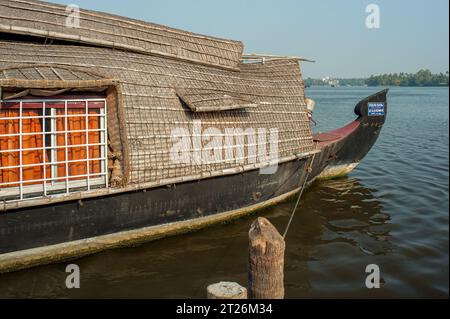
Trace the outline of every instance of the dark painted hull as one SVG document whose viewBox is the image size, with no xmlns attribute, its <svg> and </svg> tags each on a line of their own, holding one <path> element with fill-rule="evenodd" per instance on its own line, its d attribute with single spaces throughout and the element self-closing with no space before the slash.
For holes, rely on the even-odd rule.
<svg viewBox="0 0 450 319">
<path fill-rule="evenodd" d="M 383 91 L 360 102 L 360 117 L 346 128 L 332 132 L 327 136 L 316 135 L 318 153 L 312 157 L 281 163 L 275 174 L 263 175 L 257 170 L 231 175 L 211 178 L 198 181 L 181 183 L 171 187 L 161 187 L 117 194 L 77 201 L 7 211 L 0 214 L 0 265 L 2 254 L 6 254 L 38 247 L 44 247 L 123 232 L 141 229 L 146 227 L 191 220 L 195 221 L 201 217 L 217 215 L 271 201 L 299 189 L 307 181 L 311 182 L 327 169 L 331 167 L 359 162 L 374 144 L 386 116 L 370 117 L 363 113 L 368 101 L 386 103 L 386 91 Z M 314 160 L 309 175 L 310 160 Z"/>
<path fill-rule="evenodd" d="M 172 187 L 162 187 L 90 199 L 83 200 L 82 204 L 76 201 L 62 203 L 49 206 L 44 206 L 10 211 L 0 214 L 0 253 L 8 252 L 55 244 L 124 231 L 206 216 L 233 210 L 263 202 L 299 187 L 306 177 L 305 170 L 307 159 L 282 163 L 275 174 L 263 175 L 257 170 L 245 172 L 241 174 L 231 175 L 178 184 Z"/>
<path fill-rule="evenodd" d="M 321 134 L 314 135 L 314 138 L 320 151 L 316 156 L 310 177 L 311 180 L 317 178 L 333 178 L 347 174 L 356 167 L 356 166 L 370 150 L 378 138 L 387 115 L 387 94 L 388 90 L 383 90 L 360 101 L 355 108 L 355 113 L 359 116 L 356 120 L 339 129 Z M 376 115 L 370 115 L 368 108 L 369 103 L 383 103 L 383 112 Z"/>
</svg>

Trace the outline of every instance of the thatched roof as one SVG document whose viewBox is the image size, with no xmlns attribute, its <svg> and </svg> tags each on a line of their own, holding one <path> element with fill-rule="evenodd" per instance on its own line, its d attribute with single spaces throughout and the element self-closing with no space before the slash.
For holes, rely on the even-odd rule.
<svg viewBox="0 0 450 319">
<path fill-rule="evenodd" d="M 222 160 L 216 163 L 188 164 L 173 163 L 170 159 L 170 150 L 174 143 L 172 129 L 179 127 L 186 128 L 192 137 L 194 120 L 201 120 L 203 130 L 213 127 L 225 132 L 226 128 L 277 129 L 279 158 L 292 160 L 297 155 L 314 150 L 298 59 L 283 59 L 251 64 L 238 63 L 237 55 L 226 62 L 225 57 L 229 56 L 229 45 L 234 48 L 240 47 L 239 43 L 198 36 L 176 30 L 183 36 L 184 41 L 174 41 L 183 46 L 195 38 L 203 45 L 196 46 L 200 51 L 205 43 L 217 48 L 221 45 L 228 47 L 217 51 L 216 57 L 220 55 L 220 63 L 236 67 L 239 71 L 218 67 L 213 63 L 200 63 L 162 56 L 101 47 L 83 46 L 34 44 L 16 41 L 0 41 L 0 86 L 36 84 L 41 73 L 46 74 L 41 83 L 53 88 L 70 87 L 87 87 L 92 85 L 92 81 L 100 81 L 102 85 L 114 86 L 117 90 L 117 106 L 108 108 L 108 133 L 114 150 L 118 150 L 124 165 L 124 177 L 128 182 L 143 185 L 150 183 L 165 184 L 196 178 L 201 178 L 257 168 L 250 153 L 246 152 L 240 163 Z M 4 16 L 4 7 L 13 18 L 19 9 L 11 8 L 28 6 L 32 10 L 43 10 L 43 6 L 34 1 L 20 1 L 0 0 L 0 15 Z M 170 41 L 173 29 L 166 29 L 123 18 L 123 25 L 127 27 L 131 23 L 139 23 L 139 30 L 156 28 L 168 37 L 160 36 L 161 41 Z M 100 27 L 108 15 L 96 17 L 89 16 L 96 29 Z M 2 16 L 1 25 L 15 25 L 19 20 Z M 44 31 L 53 29 L 52 24 L 42 24 L 37 23 Z M 117 34 L 126 33 L 128 29 L 117 28 L 115 37 L 119 41 Z M 209 54 L 199 54 L 206 61 L 211 61 Z M 17 68 L 26 71 L 17 73 Z M 147 43 L 144 37 L 141 44 Z M 246 146 L 251 142 L 245 140 Z"/>
<path fill-rule="evenodd" d="M 242 54 L 243 46 L 241 42 L 222 39 L 196 34 L 160 25 L 103 13 L 81 9 L 80 14 L 80 25 L 76 28 L 67 28 L 66 23 L 67 14 L 66 6 L 31 0 L 0 0 L 0 32 L 37 36 L 42 38 L 63 40 L 98 46 L 120 49 L 147 54 L 158 55 L 187 60 L 193 62 L 214 65 L 220 67 L 236 69 Z"/>
<path fill-rule="evenodd" d="M 253 108 L 257 107 L 257 104 L 250 101 L 246 100 L 236 93 L 225 93 L 220 91 L 200 88 L 193 88 L 185 89 L 177 88 L 176 93 L 185 104 L 194 112 L 206 112 L 238 109 L 249 108 Z"/>
<path fill-rule="evenodd" d="M 5 69 L 4 68 L 0 74 L 0 81 L 5 81 L 9 79 L 13 79 L 17 81 L 25 81 L 30 84 L 30 81 L 38 81 L 40 87 L 43 82 L 61 81 L 77 81 L 81 80 L 85 81 L 94 80 L 102 80 L 104 77 L 91 71 L 78 69 L 71 67 L 46 65 L 44 64 L 34 64 L 32 65 L 21 65 Z"/>
</svg>

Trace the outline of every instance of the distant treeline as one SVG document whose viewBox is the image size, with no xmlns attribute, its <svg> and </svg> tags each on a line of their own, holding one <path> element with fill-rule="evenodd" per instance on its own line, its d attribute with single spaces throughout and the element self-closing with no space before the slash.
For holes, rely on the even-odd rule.
<svg viewBox="0 0 450 319">
<path fill-rule="evenodd" d="M 429 70 L 421 70 L 414 74 L 406 73 L 385 74 L 374 76 L 369 77 L 365 82 L 368 86 L 449 86 L 449 75 L 448 71 L 444 74 L 445 73 L 434 74 Z"/>
<path fill-rule="evenodd" d="M 377 75 L 373 75 L 366 79 L 362 78 L 338 79 L 340 86 L 361 86 L 365 85 L 370 86 L 449 86 L 449 72 L 444 73 L 434 74 L 429 70 L 421 70 L 416 73 L 393 73 Z M 307 78 L 305 81 L 305 85 L 309 86 L 314 85 L 325 86 L 330 85 L 321 79 L 317 79 Z"/>
</svg>

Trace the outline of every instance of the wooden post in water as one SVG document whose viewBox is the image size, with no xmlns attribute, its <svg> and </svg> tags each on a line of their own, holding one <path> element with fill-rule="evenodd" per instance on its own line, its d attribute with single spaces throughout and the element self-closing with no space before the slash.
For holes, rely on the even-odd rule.
<svg viewBox="0 0 450 319">
<path fill-rule="evenodd" d="M 251 225 L 249 232 L 249 249 L 248 272 L 248 293 L 250 299 L 284 299 L 284 262 L 285 242 L 283 238 L 273 225 L 265 218 L 258 217 Z"/>
</svg>

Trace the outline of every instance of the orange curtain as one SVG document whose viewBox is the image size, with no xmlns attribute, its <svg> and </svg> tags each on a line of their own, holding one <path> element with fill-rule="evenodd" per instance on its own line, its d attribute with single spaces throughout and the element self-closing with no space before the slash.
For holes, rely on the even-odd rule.
<svg viewBox="0 0 450 319">
<path fill-rule="evenodd" d="M 101 134 L 98 130 L 100 127 L 100 116 L 90 116 L 88 121 L 89 129 L 92 130 L 97 130 L 95 131 L 89 132 L 88 137 L 88 144 L 96 144 L 100 143 L 100 134 Z M 93 159 L 96 158 L 100 158 L 101 154 L 101 146 L 97 145 L 93 146 L 89 146 L 89 158 Z M 90 162 L 89 167 L 91 174 L 96 173 L 101 173 L 101 160 L 95 160 Z M 88 110 L 90 115 L 99 115 L 99 109 Z M 99 177 L 97 176 L 91 176 L 94 177 Z"/>
<path fill-rule="evenodd" d="M 22 115 L 22 133 L 37 133 L 32 135 L 22 135 L 22 164 L 27 165 L 43 163 L 43 156 L 47 155 L 42 151 L 43 143 L 42 128 L 40 119 L 34 118 L 26 118 L 32 116 L 39 116 L 38 110 L 23 110 Z M 42 184 L 42 182 L 33 182 L 25 183 L 28 181 L 42 179 L 44 175 L 44 167 L 41 165 L 25 166 L 22 170 L 24 185 L 37 184 Z M 0 170 L 0 183 L 12 183 L 1 187 L 9 187 L 18 186 L 17 182 L 20 180 L 20 171 L 18 167 L 11 169 L 4 169 Z M 20 131 L 18 118 L 9 120 L 0 120 L 0 134 L 18 134 Z M 20 152 L 8 152 L 4 153 L 0 153 L 0 162 L 2 167 L 20 165 Z M 11 137 L 0 137 L 0 145 L 2 150 L 13 149 L 20 149 L 20 136 L 13 136 Z M 0 117 L 19 117 L 19 111 L 17 110 L 1 110 Z M 51 175 L 47 165 L 47 178 Z M 40 148 L 42 149 L 31 150 L 34 148 Z"/>
<path fill-rule="evenodd" d="M 100 132 L 96 131 L 88 132 L 88 141 L 86 141 L 86 116 L 80 116 L 85 114 L 85 109 L 68 109 L 67 125 L 68 127 L 67 139 L 68 145 L 96 144 L 100 142 Z M 67 148 L 68 160 L 84 160 L 86 161 L 73 162 L 68 164 L 69 172 L 68 176 L 75 176 L 70 180 L 81 179 L 86 179 L 85 176 L 76 177 L 76 175 L 83 175 L 87 174 L 87 165 L 86 146 L 76 146 Z M 99 117 L 91 115 L 88 119 L 88 130 L 99 130 Z M 89 160 L 89 174 L 100 173 L 100 160 Z M 98 158 L 100 155 L 100 146 L 89 146 L 89 158 Z M 61 132 L 65 130 L 65 119 L 62 117 L 57 117 L 57 131 Z M 57 146 L 65 146 L 65 137 L 64 133 L 57 133 Z M 65 149 L 60 147 L 57 151 L 57 161 L 65 161 Z M 66 177 L 65 164 L 58 164 L 58 177 Z M 91 109 L 88 114 L 98 114 L 98 110 Z M 58 110 L 57 115 L 64 115 L 64 110 Z M 83 131 L 81 132 L 70 132 L 72 131 Z"/>
<path fill-rule="evenodd" d="M 14 168 L 12 169 L 0 169 L 0 183 L 11 183 L 6 185 L 1 185 L 0 188 L 19 186 L 10 182 L 19 182 L 19 168 Z M 18 119 L 12 119 L 8 120 L 0 120 L 0 134 L 17 134 L 20 132 Z M 19 165 L 19 152 L 2 152 L 0 155 L 0 163 L 1 167 L 5 167 Z M 2 151 L 6 150 L 19 149 L 20 143 L 19 136 L 7 137 L 0 136 L 0 148 Z M 0 117 L 19 117 L 19 110 L 0 110 Z"/>
<path fill-rule="evenodd" d="M 34 118 L 25 118 L 29 116 L 40 116 L 37 110 L 23 110 L 22 129 L 22 133 L 37 133 L 32 135 L 22 135 L 22 161 L 23 165 L 39 164 L 44 162 L 44 155 L 42 150 L 43 144 L 42 126 L 40 119 Z M 34 166 L 23 167 L 23 180 L 27 181 L 31 180 L 42 179 L 44 175 L 44 169 L 43 165 L 34 165 Z M 47 178 L 51 176 L 48 165 L 46 169 Z M 24 185 L 37 184 L 43 184 L 42 180 L 41 182 L 35 182 L 27 183 Z M 40 148 L 40 150 L 28 150 L 26 149 Z M 45 161 L 48 162 L 47 156 Z"/>
</svg>

